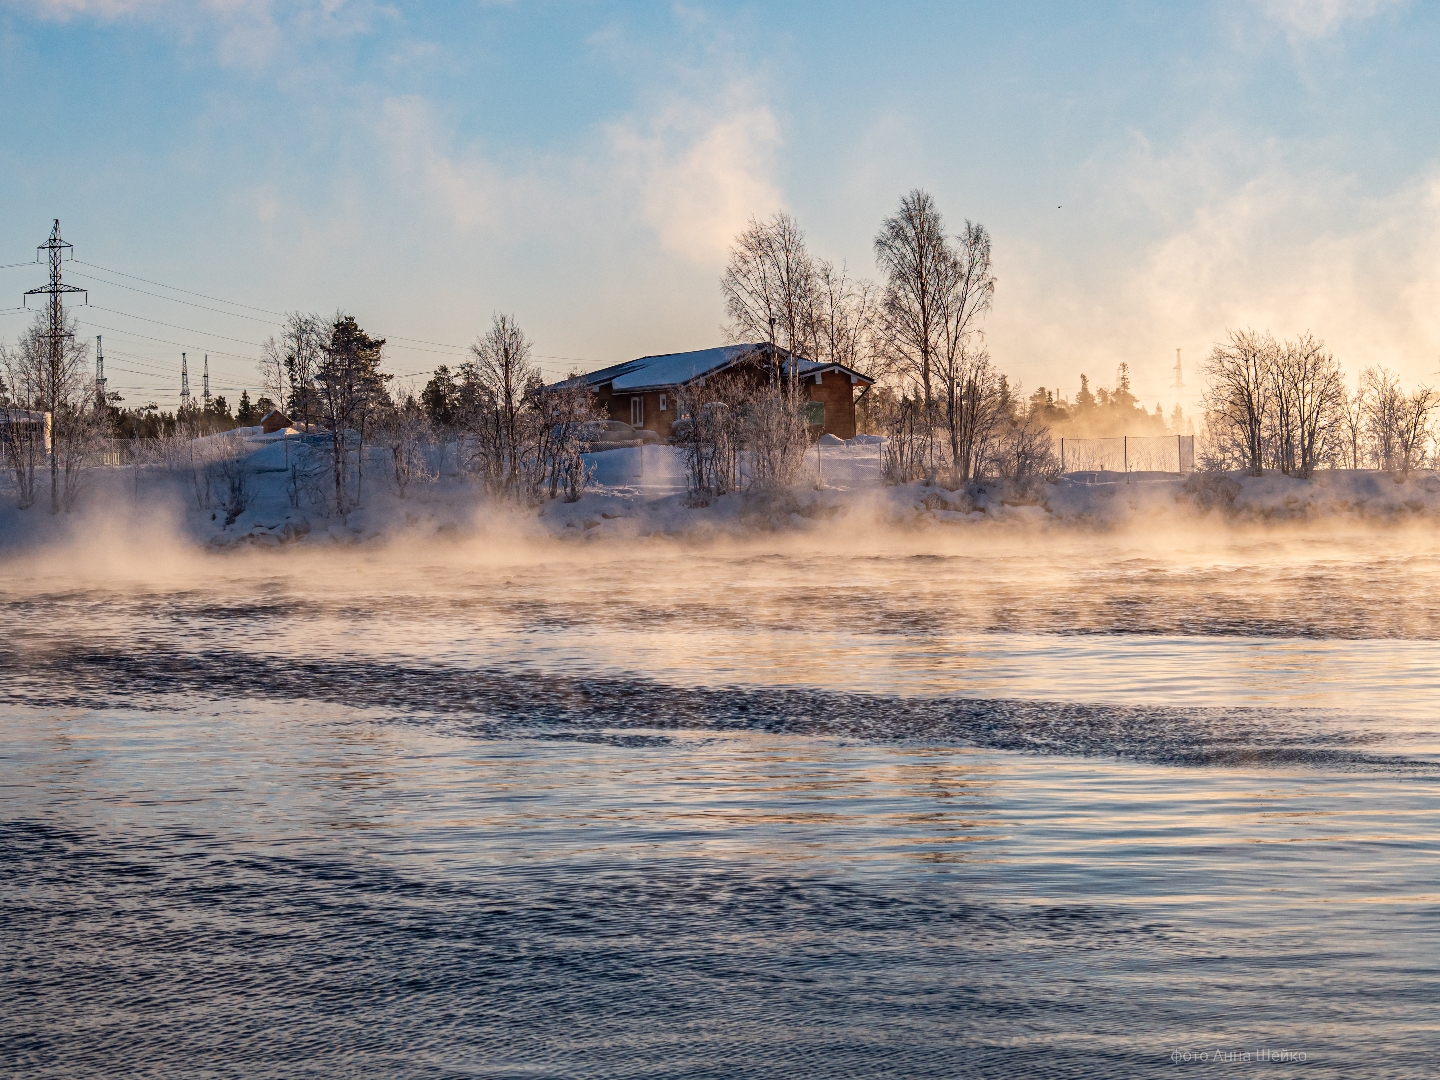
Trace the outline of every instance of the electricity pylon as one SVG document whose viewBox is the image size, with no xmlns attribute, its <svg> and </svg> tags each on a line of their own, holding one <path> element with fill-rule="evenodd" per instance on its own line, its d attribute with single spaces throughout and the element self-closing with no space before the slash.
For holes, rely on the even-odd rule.
<svg viewBox="0 0 1440 1080">
<path fill-rule="evenodd" d="M 49 255 L 50 285 L 26 291 L 22 303 L 27 306 L 30 295 L 48 296 L 48 321 L 46 337 L 48 358 L 43 397 L 51 418 L 51 427 L 49 453 L 51 470 L 51 514 L 57 514 L 60 508 L 58 455 L 54 451 L 54 423 L 59 417 L 58 405 L 67 381 L 64 375 L 66 346 L 73 335 L 67 331 L 62 297 L 68 293 L 85 293 L 88 302 L 87 290 L 62 284 L 62 266 L 66 252 L 74 247 L 61 239 L 59 220 L 54 218 L 52 232 L 47 242 L 37 247 L 37 252 L 44 251 Z"/>
</svg>

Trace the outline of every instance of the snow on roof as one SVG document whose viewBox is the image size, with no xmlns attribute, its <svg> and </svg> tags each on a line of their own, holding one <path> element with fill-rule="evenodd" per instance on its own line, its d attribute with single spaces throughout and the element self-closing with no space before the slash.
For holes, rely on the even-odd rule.
<svg viewBox="0 0 1440 1080">
<path fill-rule="evenodd" d="M 724 346 L 696 351 L 644 357 L 595 371 L 555 384 L 556 389 L 574 385 L 599 386 L 609 383 L 615 392 L 632 392 L 684 384 L 698 377 L 724 369 L 751 354 L 763 353 L 770 347 L 763 343 Z M 795 357 L 798 362 L 798 372 L 802 377 L 818 371 L 838 370 L 864 378 L 843 365 L 820 363 Z M 789 360 L 790 355 L 780 348 L 780 353 Z"/>
<path fill-rule="evenodd" d="M 576 384 L 598 386 L 609 382 L 615 390 L 630 391 L 652 387 L 676 385 L 723 368 L 757 348 L 753 345 L 734 345 L 696 351 L 644 357 L 601 369 L 558 383 L 557 388 Z"/>
</svg>

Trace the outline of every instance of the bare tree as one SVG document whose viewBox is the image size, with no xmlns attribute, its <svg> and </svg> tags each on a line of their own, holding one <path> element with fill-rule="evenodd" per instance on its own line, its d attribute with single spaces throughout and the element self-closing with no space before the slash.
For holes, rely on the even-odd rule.
<svg viewBox="0 0 1440 1080">
<path fill-rule="evenodd" d="M 770 385 L 753 389 L 746 404 L 745 442 L 750 452 L 750 486 L 764 491 L 786 485 L 798 475 L 809 439 L 799 367 L 801 358 L 814 359 L 826 343 L 828 333 L 822 314 L 834 315 L 836 337 L 843 337 L 849 313 L 843 308 L 825 313 L 820 271 L 806 248 L 803 234 L 791 216 L 781 213 L 762 223 L 753 219 L 746 231 L 736 238 L 721 284 L 730 320 L 729 335 L 735 341 L 762 339 L 769 345 Z M 831 266 L 825 269 L 834 298 L 843 305 L 844 283 Z M 716 418 L 700 417 L 701 428 Z"/>
<path fill-rule="evenodd" d="M 674 439 L 684 452 L 689 500 L 693 505 L 706 505 L 711 497 L 724 495 L 738 489 L 740 482 L 740 464 L 748 399 L 754 396 L 739 377 L 722 374 L 711 378 L 692 382 L 679 387 L 676 395 L 677 421 Z"/>
<path fill-rule="evenodd" d="M 1440 396 L 1429 387 L 1423 386 L 1402 397 L 1397 417 L 1396 447 L 1400 470 L 1407 475 L 1413 469 L 1425 466 L 1428 447 L 1433 437 L 1431 426 L 1431 416 L 1440 406 Z"/>
<path fill-rule="evenodd" d="M 830 261 L 820 260 L 815 263 L 815 349 L 811 359 L 841 364 L 872 378 L 882 373 L 886 357 L 878 342 L 879 295 L 876 285 L 868 280 L 851 278 L 844 266 L 838 268 Z"/>
<path fill-rule="evenodd" d="M 927 424 L 934 415 L 933 372 L 936 348 L 943 335 L 945 300 L 953 281 L 953 257 L 941 215 L 931 195 L 917 188 L 903 197 L 897 213 L 885 219 L 874 241 L 875 257 L 886 278 L 882 307 L 884 340 L 895 356 L 912 370 L 919 381 Z"/>
<path fill-rule="evenodd" d="M 377 419 L 377 434 L 383 445 L 389 449 L 391 457 L 391 478 L 399 498 L 404 499 L 413 484 L 434 481 L 439 471 L 430 463 L 435 441 L 433 428 L 426 410 L 411 393 L 403 402 L 383 412 Z"/>
<path fill-rule="evenodd" d="M 1204 399 L 1208 425 L 1212 427 L 1216 439 L 1222 443 L 1233 440 L 1239 449 L 1244 468 L 1256 476 L 1263 472 L 1266 428 L 1272 393 L 1270 370 L 1276 346 L 1272 337 L 1247 331 L 1230 331 L 1226 344 L 1215 346 L 1204 364 L 1207 386 Z"/>
<path fill-rule="evenodd" d="M 800 410 L 798 391 L 777 393 L 763 388 L 753 393 L 745 404 L 744 442 L 749 452 L 750 471 L 748 488 L 763 492 L 778 491 L 794 483 L 800 473 L 809 441 L 806 419 Z"/>
<path fill-rule="evenodd" d="M 262 386 L 292 418 L 300 422 L 306 429 L 319 413 L 317 378 L 331 334 L 331 326 L 318 315 L 291 311 L 286 317 L 280 339 L 271 336 L 262 344 L 261 376 Z"/>
<path fill-rule="evenodd" d="M 1022 481 L 1037 478 L 1053 479 L 1059 472 L 1059 463 L 1055 451 L 1055 441 L 1039 410 L 1033 409 L 1023 415 L 1007 418 L 994 443 L 991 459 L 995 472 L 1005 478 Z"/>
<path fill-rule="evenodd" d="M 950 383 L 947 377 L 947 422 L 950 434 L 951 462 L 951 483 L 957 486 L 979 475 L 989 445 L 1000 428 L 1008 413 L 1004 382 L 992 366 L 988 352 L 981 347 L 963 350 L 954 369 L 954 395 L 950 397 Z"/>
<path fill-rule="evenodd" d="M 1333 355 L 1325 350 L 1323 341 L 1317 340 L 1307 331 L 1278 351 L 1276 362 L 1280 377 L 1275 381 L 1277 402 L 1283 399 L 1290 431 L 1283 440 L 1288 450 L 1288 470 L 1303 478 L 1311 476 L 1342 418 L 1345 406 L 1343 374 Z"/>
<path fill-rule="evenodd" d="M 941 332 L 937 357 L 937 368 L 943 393 L 950 450 L 952 482 L 958 485 L 974 476 L 978 463 L 977 453 L 996 422 L 998 377 L 991 367 L 987 351 L 975 340 L 980 336 L 979 321 L 992 302 L 996 282 L 991 271 L 991 241 L 984 227 L 967 220 L 947 265 L 947 273 L 938 297 Z"/>
<path fill-rule="evenodd" d="M 76 340 L 74 316 L 68 316 L 58 340 L 52 339 L 46 315 L 38 314 L 15 348 L 5 353 L 6 380 L 16 401 L 23 401 L 22 411 L 48 415 L 49 464 L 52 514 L 70 510 L 79 491 L 85 466 L 89 463 L 105 430 L 105 415 L 98 410 L 92 381 L 86 377 L 88 344 Z M 26 444 L 15 447 L 29 470 L 28 483 L 22 483 L 22 500 L 26 489 L 34 499 L 34 445 Z M 11 429 L 13 438 L 23 429 L 33 430 L 34 424 L 26 423 Z"/>
<path fill-rule="evenodd" d="M 36 496 L 36 475 L 41 462 L 45 460 L 49 438 L 49 417 L 36 407 L 38 394 L 37 368 L 30 357 L 25 355 L 23 340 L 21 348 L 11 350 L 0 344 L 0 368 L 4 373 L 0 405 L 0 453 L 15 479 L 18 506 L 23 510 L 34 504 Z"/>
<path fill-rule="evenodd" d="M 746 229 L 735 240 L 720 284 L 730 322 L 726 332 L 733 342 L 765 341 L 793 353 L 813 357 L 816 343 L 816 267 L 797 223 L 789 214 L 778 213 L 764 222 L 752 218 Z M 772 355 L 779 378 L 779 354 Z"/>
<path fill-rule="evenodd" d="M 513 316 L 495 314 L 490 330 L 471 346 L 472 358 L 462 366 L 461 423 L 476 445 L 471 464 L 491 493 L 523 497 L 527 495 L 525 471 L 537 437 L 535 426 L 539 422 L 527 405 L 541 385 L 540 370 L 529 361 L 532 347 Z"/>
<path fill-rule="evenodd" d="M 1382 366 L 1366 368 L 1361 377 L 1361 386 L 1365 415 L 1365 429 L 1376 464 L 1381 470 L 1394 472 L 1401 459 L 1400 432 L 1404 424 L 1405 400 L 1406 396 L 1395 374 Z"/>
<path fill-rule="evenodd" d="M 875 398 L 878 423 L 886 438 L 883 448 L 881 466 L 884 477 L 889 484 L 902 484 L 924 477 L 929 466 L 927 451 L 927 422 L 923 398 L 915 394 L 903 393 L 899 396 L 887 392 Z"/>
<path fill-rule="evenodd" d="M 578 501 L 593 471 L 587 468 L 582 456 L 587 427 L 601 417 L 601 411 L 592 392 L 576 375 L 567 384 L 531 393 L 531 406 L 538 414 L 538 445 L 533 459 L 537 475 L 531 486 L 543 486 L 550 500 L 558 497 L 563 489 L 565 502 Z"/>
<path fill-rule="evenodd" d="M 1263 418 L 1263 438 L 1270 466 L 1288 476 L 1295 471 L 1297 433 L 1296 426 L 1297 404 L 1295 400 L 1296 384 L 1290 373 L 1291 351 L 1288 346 L 1282 346 L 1271 339 L 1262 364 L 1262 377 L 1266 383 L 1268 408 Z"/>
<path fill-rule="evenodd" d="M 1339 411 L 1336 426 L 1336 442 L 1342 463 L 1348 460 L 1350 468 L 1356 470 L 1360 468 L 1361 454 L 1365 430 L 1366 405 L 1363 386 L 1352 396 L 1346 393 Z"/>
</svg>

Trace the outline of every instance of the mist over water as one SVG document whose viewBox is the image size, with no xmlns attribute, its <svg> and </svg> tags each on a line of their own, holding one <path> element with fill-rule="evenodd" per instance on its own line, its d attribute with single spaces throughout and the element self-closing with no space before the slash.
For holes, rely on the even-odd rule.
<svg viewBox="0 0 1440 1080">
<path fill-rule="evenodd" d="M 4 1066 L 29 1075 L 795 1076 L 1146 1075 L 1175 1072 L 1175 1051 L 1301 1051 L 1306 1075 L 1429 1075 L 1440 966 L 1439 743 L 1435 712 L 1440 542 L 1422 530 L 965 530 L 944 536 L 852 528 L 820 538 L 773 534 L 734 544 L 542 542 L 496 528 L 477 540 L 204 556 L 153 538 L 12 558 L 0 575 L 10 630 L 0 648 L 3 960 L 9 1005 L 0 1016 Z M 1296 1066 L 1264 1061 L 1237 1066 L 1290 1076 Z"/>
</svg>

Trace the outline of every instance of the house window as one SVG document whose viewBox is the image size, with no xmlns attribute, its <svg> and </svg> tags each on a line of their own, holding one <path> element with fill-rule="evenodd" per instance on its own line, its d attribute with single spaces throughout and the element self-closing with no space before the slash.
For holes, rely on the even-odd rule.
<svg viewBox="0 0 1440 1080">
<path fill-rule="evenodd" d="M 667 411 L 667 395 L 662 393 L 659 397 L 659 411 L 662 413 Z"/>
<path fill-rule="evenodd" d="M 643 397 L 639 396 L 631 397 L 631 418 L 630 422 L 633 427 L 642 428 L 644 421 L 644 416 Z"/>
</svg>

